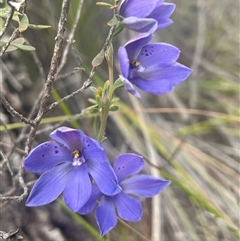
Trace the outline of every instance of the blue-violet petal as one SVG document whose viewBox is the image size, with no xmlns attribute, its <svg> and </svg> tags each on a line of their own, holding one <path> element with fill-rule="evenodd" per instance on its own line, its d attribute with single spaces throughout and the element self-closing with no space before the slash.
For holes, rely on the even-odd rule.
<svg viewBox="0 0 240 241">
<path fill-rule="evenodd" d="M 120 155 L 115 159 L 114 163 L 113 168 L 117 176 L 119 183 L 121 183 L 123 179 L 130 175 L 136 174 L 137 173 L 143 169 L 144 165 L 144 161 L 142 157 L 138 155 L 131 153 L 127 153 Z"/>
<path fill-rule="evenodd" d="M 119 75 L 120 78 L 123 83 L 124 87 L 127 91 L 133 95 L 138 98 L 141 98 L 141 96 L 137 90 L 136 90 L 134 86 L 129 80 L 125 78 L 121 75 Z"/>
<path fill-rule="evenodd" d="M 146 33 L 144 32 L 152 33 L 156 30 L 158 26 L 158 22 L 154 19 L 150 18 L 144 18 L 132 17 L 128 17 L 121 21 L 121 24 L 126 27 L 134 31 L 141 33 Z"/>
<path fill-rule="evenodd" d="M 122 187 L 124 192 L 128 194 L 132 194 L 143 197 L 152 197 L 156 195 L 162 191 L 164 189 L 171 183 L 170 181 L 154 177 L 149 175 L 143 175 L 145 174 L 141 175 L 137 175 L 125 180 L 121 183 L 121 187 Z"/>
<path fill-rule="evenodd" d="M 130 17 L 132 16 L 141 18 L 145 17 L 151 13 L 157 5 L 159 0 L 148 0 L 147 5 L 145 0 L 131 0 L 129 1 L 125 0 L 121 5 L 119 13 L 122 16 L 126 18 L 126 17 Z"/>
<path fill-rule="evenodd" d="M 165 43 L 152 43 L 154 44 L 149 44 L 145 46 L 142 48 L 138 57 L 137 60 L 144 69 L 154 66 L 168 66 L 175 63 L 179 57 L 180 53 L 179 49 L 169 44 Z"/>
<path fill-rule="evenodd" d="M 85 135 L 83 138 L 83 146 L 82 153 L 86 161 L 91 160 L 93 160 L 100 163 L 101 162 L 109 162 L 108 157 L 107 159 L 106 153 L 102 145 L 96 140 L 89 137 Z"/>
<path fill-rule="evenodd" d="M 120 193 L 112 197 L 117 207 L 117 212 L 119 217 L 127 221 L 129 221 L 136 222 L 140 220 L 142 216 L 142 206 L 140 202 L 137 198 L 132 197 L 128 195 L 123 192 Z"/>
<path fill-rule="evenodd" d="M 53 131 L 49 136 L 53 139 L 67 147 L 70 151 L 77 150 L 82 151 L 82 140 L 85 135 L 82 131 L 78 130 L 63 126 Z"/>
<path fill-rule="evenodd" d="M 94 183 L 92 186 L 92 191 L 91 195 L 89 199 L 85 204 L 85 205 L 77 212 L 82 215 L 86 215 L 86 214 L 91 212 L 94 208 L 96 204 L 98 199 L 103 195 L 102 193 L 96 184 Z"/>
<path fill-rule="evenodd" d="M 72 211 L 77 212 L 88 200 L 90 198 L 92 186 L 89 175 L 88 174 L 88 168 L 86 164 L 83 164 L 79 166 L 75 166 L 72 172 L 68 182 L 63 192 L 63 194 L 64 200 L 67 205 Z"/>
<path fill-rule="evenodd" d="M 152 94 L 156 94 L 156 95 L 168 93 L 172 90 L 172 85 L 169 80 L 165 79 L 157 80 L 151 80 L 151 81 L 140 78 L 136 78 L 131 80 L 131 82 L 137 86 L 140 89 L 144 91 L 148 92 Z"/>
<path fill-rule="evenodd" d="M 112 197 L 104 197 L 101 202 L 99 206 L 96 208 L 95 213 L 95 217 L 100 230 L 100 235 L 103 236 L 115 227 L 117 223 L 117 218 L 116 216 L 114 203 L 111 198 Z"/>
<path fill-rule="evenodd" d="M 44 143 L 43 143 L 34 148 L 25 159 L 23 164 L 26 169 L 31 172 L 36 173 L 41 173 L 51 169 L 53 167 L 61 163 L 66 162 L 71 162 L 72 160 L 72 155 L 69 149 L 68 149 L 64 146 L 56 142 L 49 141 Z"/>
<path fill-rule="evenodd" d="M 50 170 L 43 173 L 34 185 L 27 200 L 26 206 L 39 206 L 47 204 L 53 201 L 58 198 L 59 195 L 61 194 L 70 178 L 72 173 L 73 167 L 70 163 L 67 162 L 54 167 Z"/>
<path fill-rule="evenodd" d="M 98 161 L 94 160 L 88 160 L 87 165 L 88 163 L 89 171 L 89 172 L 92 177 L 97 184 L 102 193 L 109 196 L 114 195 L 120 192 L 121 190 L 120 186 L 118 184 L 117 178 L 109 162 L 105 162 L 99 163 Z"/>
</svg>

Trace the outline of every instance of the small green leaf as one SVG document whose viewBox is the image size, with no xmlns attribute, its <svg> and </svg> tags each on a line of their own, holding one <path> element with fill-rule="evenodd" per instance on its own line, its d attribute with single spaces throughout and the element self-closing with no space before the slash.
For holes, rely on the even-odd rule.
<svg viewBox="0 0 240 241">
<path fill-rule="evenodd" d="M 6 18 L 9 16 L 9 12 L 10 8 L 8 7 L 4 8 L 0 8 L 0 17 L 5 19 Z M 12 20 L 19 22 L 20 21 L 18 16 L 21 15 L 22 15 L 22 14 L 16 11 L 14 11 L 14 16 L 13 14 Z"/>
<path fill-rule="evenodd" d="M 104 84 L 102 92 L 106 92 L 108 89 L 110 84 L 108 79 Z"/>
<path fill-rule="evenodd" d="M 119 108 L 118 106 L 114 105 L 112 105 L 109 110 L 113 112 L 117 111 Z"/>
<path fill-rule="evenodd" d="M 18 44 L 22 44 L 20 45 L 24 44 L 25 40 L 24 38 L 19 38 L 15 39 L 15 40 L 11 42 L 11 45 Z"/>
<path fill-rule="evenodd" d="M 108 7 L 112 7 L 113 5 L 108 3 L 102 2 L 96 2 L 96 5 Z"/>
<path fill-rule="evenodd" d="M 12 43 L 11 45 L 18 48 L 19 49 L 27 51 L 34 51 L 35 49 L 33 46 L 29 45 L 15 44 Z"/>
<path fill-rule="evenodd" d="M 123 87 L 123 84 L 120 78 L 118 78 L 114 83 L 112 88 L 112 92 L 113 92 L 117 89 Z"/>
<path fill-rule="evenodd" d="M 105 57 L 108 63 L 112 65 L 113 63 L 113 48 L 112 44 L 109 44 L 109 45 L 105 53 Z"/>
<path fill-rule="evenodd" d="M 6 16 L 4 15 L 6 14 L 7 15 L 9 8 L 7 7 L 3 8 L 0 8 L 0 17 Z"/>
<path fill-rule="evenodd" d="M 19 16 L 18 15 L 14 13 L 12 20 L 17 21 L 15 22 L 20 22 Z"/>
<path fill-rule="evenodd" d="M 88 110 L 89 114 L 95 114 L 99 112 L 99 108 L 96 108 Z"/>
<path fill-rule="evenodd" d="M 24 14 L 19 24 L 19 27 L 18 28 L 20 33 L 24 32 L 28 27 L 29 26 L 29 22 L 28 18 L 26 14 Z"/>
<path fill-rule="evenodd" d="M 118 21 L 117 17 L 114 16 L 107 24 L 111 27 L 115 25 L 117 25 Z"/>
<path fill-rule="evenodd" d="M 44 29 L 51 28 L 51 26 L 49 25 L 41 25 L 29 24 L 28 27 L 30 28 L 39 30 Z"/>
<path fill-rule="evenodd" d="M 114 97 L 111 102 L 112 103 L 116 102 L 120 100 L 120 98 L 116 97 Z"/>
<path fill-rule="evenodd" d="M 0 40 L 0 47 L 4 46 L 7 42 L 5 41 Z"/>
<path fill-rule="evenodd" d="M 113 37 L 119 34 L 123 29 L 124 28 L 122 24 L 120 23 L 122 22 L 118 22 L 114 32 L 113 35 Z"/>
<path fill-rule="evenodd" d="M 96 104 L 96 100 L 92 98 L 89 98 L 88 101 L 93 104 Z"/>
<path fill-rule="evenodd" d="M 16 39 L 12 42 L 11 42 L 9 47 L 7 48 L 6 52 L 10 52 L 15 50 L 19 48 L 20 49 L 23 45 L 25 41 L 24 38 L 18 38 Z M 0 41 L 0 47 L 1 47 L 8 43 L 7 41 Z"/>
<path fill-rule="evenodd" d="M 98 112 L 99 109 L 97 105 L 98 104 L 94 104 L 94 105 L 88 107 L 83 110 L 82 109 L 82 113 L 92 113 L 93 109 L 96 113 L 96 109 Z"/>
<path fill-rule="evenodd" d="M 17 49 L 17 47 L 10 45 L 5 52 L 9 52 L 13 51 Z"/>
<path fill-rule="evenodd" d="M 90 89 L 92 92 L 96 93 L 97 91 L 97 89 L 95 87 L 91 86 Z"/>
<path fill-rule="evenodd" d="M 92 66 L 95 67 L 99 66 L 103 61 L 104 59 L 104 50 L 101 50 L 97 55 L 92 61 Z"/>
<path fill-rule="evenodd" d="M 98 95 L 96 95 L 96 102 L 99 108 L 102 108 L 102 100 L 100 96 Z"/>
<path fill-rule="evenodd" d="M 121 79 L 119 78 L 114 82 L 113 86 L 114 84 L 114 88 L 118 88 L 123 86 L 123 83 Z"/>
</svg>

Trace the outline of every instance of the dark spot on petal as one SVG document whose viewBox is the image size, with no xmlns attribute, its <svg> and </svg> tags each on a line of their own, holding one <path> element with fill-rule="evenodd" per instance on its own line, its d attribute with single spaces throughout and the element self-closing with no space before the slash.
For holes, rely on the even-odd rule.
<svg viewBox="0 0 240 241">
<path fill-rule="evenodd" d="M 59 151 L 55 150 L 56 155 Z"/>
<path fill-rule="evenodd" d="M 56 146 L 54 146 L 54 148 L 59 148 Z"/>
<path fill-rule="evenodd" d="M 43 153 L 42 157 L 46 156 L 44 155 Z"/>
</svg>

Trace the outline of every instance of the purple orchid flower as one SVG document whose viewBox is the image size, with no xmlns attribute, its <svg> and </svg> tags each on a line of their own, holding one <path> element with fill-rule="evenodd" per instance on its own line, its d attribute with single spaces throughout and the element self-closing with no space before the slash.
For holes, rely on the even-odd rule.
<svg viewBox="0 0 240 241">
<path fill-rule="evenodd" d="M 117 217 L 115 209 L 116 208 L 118 216 L 122 219 L 128 221 L 136 222 L 140 220 L 142 216 L 142 206 L 139 200 L 135 197 L 129 196 L 132 195 L 143 197 L 152 197 L 159 193 L 172 182 L 165 180 L 142 174 L 143 175 L 138 175 L 132 176 L 126 179 L 125 178 L 129 176 L 137 173 L 142 170 L 144 165 L 144 161 L 142 157 L 131 153 L 127 153 L 117 157 L 114 162 L 113 168 L 117 176 L 119 184 L 123 190 L 115 195 L 104 195 L 96 184 L 93 184 L 92 193 L 91 197 L 88 201 L 79 211 L 80 214 L 84 215 L 92 211 L 96 204 L 97 200 L 101 198 L 100 205 L 96 208 L 95 212 L 95 216 L 97 223 L 99 227 L 101 236 L 105 235 L 108 232 L 116 226 L 117 222 Z"/>
<path fill-rule="evenodd" d="M 117 193 L 121 190 L 118 184 L 116 176 L 108 160 L 105 151 L 99 142 L 85 135 L 82 131 L 73 129 L 66 127 L 60 127 L 51 133 L 50 137 L 56 141 L 49 141 L 41 144 L 32 150 L 26 158 L 24 162 L 24 167 L 29 171 L 35 173 L 43 173 L 33 187 L 27 200 L 26 206 L 38 206 L 47 204 L 53 201 L 63 192 L 63 197 L 65 202 L 69 208 L 76 212 L 87 202 L 91 194 L 92 188 L 91 180 L 89 174 L 98 185 L 99 189 L 106 195 L 113 195 Z"/>
<path fill-rule="evenodd" d="M 169 3 L 164 3 L 164 0 L 148 0 L 147 2 L 144 0 L 126 0 L 122 1 L 119 7 L 119 14 L 124 18 L 121 22 L 123 26 L 132 30 L 143 33 L 145 32 L 152 33 L 156 30 L 165 28 L 174 22 L 169 18 L 173 12 L 175 8 L 175 4 Z"/>
<path fill-rule="evenodd" d="M 176 62 L 180 54 L 180 50 L 172 45 L 165 43 L 158 43 L 146 44 L 152 39 L 152 34 L 144 33 L 134 37 L 123 46 L 120 47 L 118 51 L 118 56 L 121 73 L 120 78 L 122 81 L 126 90 L 140 99 L 140 94 L 134 87 L 134 85 L 140 89 L 147 92 L 158 95 L 167 93 L 171 91 L 173 87 L 185 80 L 191 74 L 191 69 L 177 62 Z"/>
</svg>

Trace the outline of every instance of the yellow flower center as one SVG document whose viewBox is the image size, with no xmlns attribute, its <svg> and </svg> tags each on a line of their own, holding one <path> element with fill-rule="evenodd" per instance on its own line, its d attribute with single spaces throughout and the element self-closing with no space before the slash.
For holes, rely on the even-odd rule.
<svg viewBox="0 0 240 241">
<path fill-rule="evenodd" d="M 80 157 L 80 151 L 78 150 L 74 150 L 73 149 L 72 154 L 75 160 L 76 159 Z"/>
<path fill-rule="evenodd" d="M 136 60 L 132 60 L 130 63 L 130 66 L 133 68 L 135 68 L 139 66 L 140 64 L 141 63 Z"/>
</svg>

